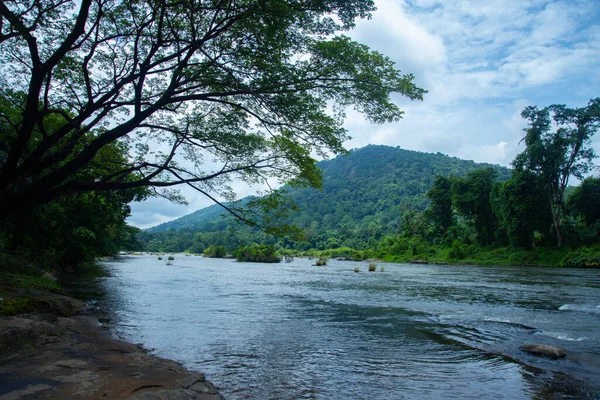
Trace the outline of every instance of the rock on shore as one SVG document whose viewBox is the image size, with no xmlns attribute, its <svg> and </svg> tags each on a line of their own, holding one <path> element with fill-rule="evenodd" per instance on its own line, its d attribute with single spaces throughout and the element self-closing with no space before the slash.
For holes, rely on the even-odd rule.
<svg viewBox="0 0 600 400">
<path fill-rule="evenodd" d="M 176 362 L 159 358 L 148 354 L 139 346 L 110 337 L 94 317 L 84 316 L 60 317 L 48 314 L 0 317 L 0 399 L 65 399 L 69 398 L 92 399 L 190 399 L 213 400 L 222 399 L 215 386 L 208 382 L 202 374 L 190 372 Z"/>
</svg>

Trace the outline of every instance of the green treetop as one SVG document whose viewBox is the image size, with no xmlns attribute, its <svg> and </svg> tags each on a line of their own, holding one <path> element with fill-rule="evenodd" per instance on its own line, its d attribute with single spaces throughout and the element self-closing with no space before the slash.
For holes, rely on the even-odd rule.
<svg viewBox="0 0 600 400">
<path fill-rule="evenodd" d="M 572 109 L 562 105 L 552 105 L 540 109 L 535 106 L 526 107 L 522 113 L 523 118 L 527 119 L 529 123 L 524 140 L 526 149 L 516 157 L 513 164 L 517 170 L 529 170 L 541 177 L 545 188 L 552 216 L 558 247 L 562 247 L 563 241 L 561 226 L 564 212 L 564 194 L 571 175 L 582 180 L 592 166 L 592 160 L 597 156 L 590 146 L 590 140 L 600 126 L 600 97 L 589 101 L 586 107 Z"/>
</svg>

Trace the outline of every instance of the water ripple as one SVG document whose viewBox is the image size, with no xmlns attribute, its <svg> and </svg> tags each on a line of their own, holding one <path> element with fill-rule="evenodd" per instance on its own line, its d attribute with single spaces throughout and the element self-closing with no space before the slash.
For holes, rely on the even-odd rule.
<svg viewBox="0 0 600 400">
<path fill-rule="evenodd" d="M 387 264 L 384 272 L 354 274 L 353 268 L 364 264 L 332 260 L 327 267 L 314 268 L 309 260 L 295 259 L 293 263 L 277 265 L 247 264 L 197 257 L 176 257 L 176 265 L 168 266 L 150 256 L 129 258 L 125 261 L 105 264 L 112 275 L 101 279 L 107 294 L 101 306 L 111 312 L 113 334 L 154 349 L 156 354 L 176 360 L 193 369 L 201 370 L 222 389 L 226 399 L 429 399 L 452 398 L 461 399 L 600 398 L 600 345 L 597 333 L 600 329 L 600 289 L 585 270 L 493 268 Z M 568 351 L 568 359 L 557 362 L 535 359 L 518 350 L 521 344 L 532 342 L 561 345 Z"/>
</svg>

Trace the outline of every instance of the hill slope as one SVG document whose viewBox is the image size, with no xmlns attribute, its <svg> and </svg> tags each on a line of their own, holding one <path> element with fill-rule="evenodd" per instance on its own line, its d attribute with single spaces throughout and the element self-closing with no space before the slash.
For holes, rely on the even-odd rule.
<svg viewBox="0 0 600 400">
<path fill-rule="evenodd" d="M 459 159 L 441 154 L 424 153 L 386 146 L 370 145 L 360 149 L 352 150 L 349 155 L 318 163 L 323 172 L 323 190 L 307 189 L 294 189 L 289 192 L 301 210 L 289 217 L 289 222 L 305 230 L 307 237 L 306 248 L 324 240 L 335 241 L 328 246 L 345 245 L 358 248 L 364 247 L 368 240 L 376 240 L 385 234 L 398 231 L 400 218 L 409 210 L 422 211 L 429 202 L 425 195 L 438 175 L 452 175 L 461 176 L 475 169 L 492 166 L 498 171 L 499 180 L 509 179 L 510 173 L 508 168 Z M 148 232 L 157 232 L 155 236 L 145 234 L 141 237 L 146 243 L 160 236 L 159 232 L 180 231 L 178 247 L 186 246 L 182 243 L 201 239 L 196 248 L 213 244 L 222 244 L 231 247 L 244 240 L 239 236 L 243 230 L 246 240 L 257 240 L 252 230 L 236 228 L 237 233 L 225 232 L 230 224 L 222 217 L 223 211 L 219 206 L 213 205 L 170 222 L 164 223 L 148 230 Z M 205 233 L 219 233 L 219 240 L 216 235 L 193 235 L 198 232 Z"/>
<path fill-rule="evenodd" d="M 164 232 L 172 230 L 178 230 L 183 229 L 195 231 L 211 230 L 215 230 L 214 224 L 220 222 L 220 217 L 223 213 L 223 208 L 216 204 L 200 209 L 192 213 L 176 219 L 147 229 L 150 232 Z"/>
</svg>

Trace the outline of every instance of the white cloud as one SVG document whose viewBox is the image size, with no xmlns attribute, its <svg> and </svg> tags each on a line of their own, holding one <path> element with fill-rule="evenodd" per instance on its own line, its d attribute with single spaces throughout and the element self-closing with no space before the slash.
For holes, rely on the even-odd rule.
<svg viewBox="0 0 600 400">
<path fill-rule="evenodd" d="M 497 164 L 505 164 L 507 152 L 507 142 L 502 141 L 494 145 L 484 145 L 479 147 L 475 153 L 474 161 L 481 162 L 487 162 Z"/>
<path fill-rule="evenodd" d="M 398 60 L 400 68 L 417 76 L 417 81 L 430 91 L 423 103 L 403 106 L 407 112 L 403 122 L 385 127 L 370 127 L 354 115 L 347 124 L 353 137 L 351 148 L 370 143 L 385 143 L 425 151 L 437 151 L 468 158 L 478 155 L 479 161 L 497 162 L 507 165 L 518 152 L 524 124 L 519 115 L 523 107 L 530 104 L 546 105 L 560 102 L 579 107 L 598 94 L 590 83 L 600 81 L 600 55 L 599 46 L 600 30 L 594 19 L 600 10 L 600 4 L 588 1 L 570 2 L 540 0 L 522 1 L 491 0 L 487 1 L 377 1 L 379 9 L 372 20 L 359 26 L 357 38 Z M 407 49 L 401 55 L 398 48 Z M 394 37 L 401 46 L 394 45 Z M 404 65 L 415 67 L 407 70 Z M 504 143 L 500 152 L 499 143 Z"/>
<path fill-rule="evenodd" d="M 402 2 L 393 0 L 379 0 L 377 4 L 378 9 L 374 14 L 373 20 L 359 21 L 355 30 L 350 33 L 355 40 L 368 44 L 371 48 L 381 52 L 395 62 L 403 72 L 415 74 L 419 80 L 426 79 L 430 73 L 438 72 L 447 62 L 446 51 L 441 37 L 429 31 L 405 13 Z"/>
</svg>

